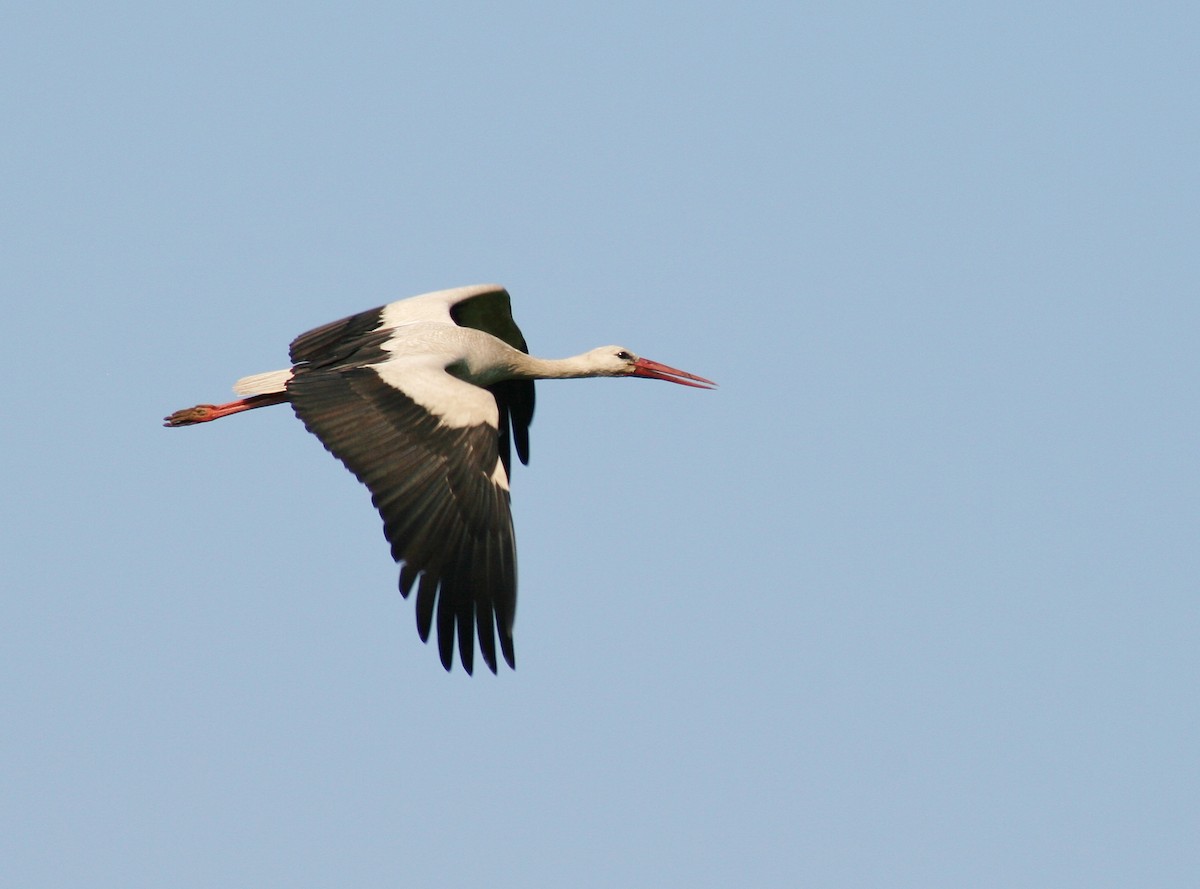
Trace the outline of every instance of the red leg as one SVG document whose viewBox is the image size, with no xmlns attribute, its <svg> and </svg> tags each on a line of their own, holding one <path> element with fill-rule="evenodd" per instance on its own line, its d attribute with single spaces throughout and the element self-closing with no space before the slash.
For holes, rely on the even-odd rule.
<svg viewBox="0 0 1200 889">
<path fill-rule="evenodd" d="M 204 404 L 177 411 L 165 418 L 164 426 L 171 427 L 187 426 L 210 421 L 235 413 L 281 403 L 288 401 L 287 393 L 273 393 L 265 395 L 258 395 L 219 405 Z"/>
</svg>

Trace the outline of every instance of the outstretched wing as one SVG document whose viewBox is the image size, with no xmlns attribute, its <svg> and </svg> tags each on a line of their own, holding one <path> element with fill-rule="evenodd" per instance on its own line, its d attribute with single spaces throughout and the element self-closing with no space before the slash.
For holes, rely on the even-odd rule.
<svg viewBox="0 0 1200 889">
<path fill-rule="evenodd" d="M 298 337 L 291 354 L 300 361 L 286 387 L 295 413 L 312 433 L 369 488 L 396 561 L 402 563 L 399 586 L 406 598 L 416 585 L 416 616 L 420 638 L 427 641 L 436 616 L 439 653 L 446 670 L 451 669 L 456 635 L 460 659 L 468 674 L 473 668 L 475 637 L 488 668 L 497 671 L 495 635 L 506 663 L 515 665 L 512 634 L 516 597 L 516 557 L 507 478 L 498 450 L 499 407 L 490 392 L 447 375 L 437 356 L 388 357 L 385 364 L 373 364 L 380 332 L 367 312 Z M 453 405 L 451 424 L 431 404 Z"/>
</svg>

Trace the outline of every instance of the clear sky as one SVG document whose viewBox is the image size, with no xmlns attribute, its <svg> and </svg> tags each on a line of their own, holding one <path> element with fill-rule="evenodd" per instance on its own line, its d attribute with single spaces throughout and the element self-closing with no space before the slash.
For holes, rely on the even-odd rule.
<svg viewBox="0 0 1200 889">
<path fill-rule="evenodd" d="M 615 3 L 598 4 L 10 3 L 0 14 L 0 225 L 6 368 L 0 523 L 0 865 L 6 885 L 26 887 L 741 886 L 886 887 L 1194 887 L 1200 877 L 1198 330 L 1200 319 L 1200 13 L 1194 3 Z M 720 382 L 717 392 L 613 380 L 541 384 L 529 466 L 513 478 L 521 573 L 516 672 L 447 675 L 417 636 L 368 495 L 283 406 L 192 429 L 161 429 L 169 410 L 226 398 L 236 377 L 285 365 L 288 341 L 317 324 L 422 291 L 490 280 L 506 284 L 533 352 L 558 357 L 612 342 Z"/>
</svg>

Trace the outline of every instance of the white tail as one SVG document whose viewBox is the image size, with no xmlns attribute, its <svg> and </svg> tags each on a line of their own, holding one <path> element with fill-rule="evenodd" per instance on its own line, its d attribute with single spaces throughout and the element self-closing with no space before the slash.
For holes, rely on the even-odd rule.
<svg viewBox="0 0 1200 889">
<path fill-rule="evenodd" d="M 241 397 L 280 393 L 286 391 L 286 384 L 291 378 L 293 374 L 290 369 L 255 374 L 241 378 L 233 385 L 233 391 Z"/>
</svg>

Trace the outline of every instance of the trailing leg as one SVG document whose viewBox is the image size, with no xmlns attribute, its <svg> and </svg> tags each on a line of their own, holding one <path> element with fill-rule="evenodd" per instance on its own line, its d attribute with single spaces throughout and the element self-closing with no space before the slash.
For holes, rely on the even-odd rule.
<svg viewBox="0 0 1200 889">
<path fill-rule="evenodd" d="M 289 399 L 286 391 L 261 395 L 256 395 L 220 405 L 203 404 L 174 412 L 164 419 L 164 426 L 175 427 L 191 425 L 212 421 L 228 415 L 248 410 L 287 402 Z"/>
</svg>

